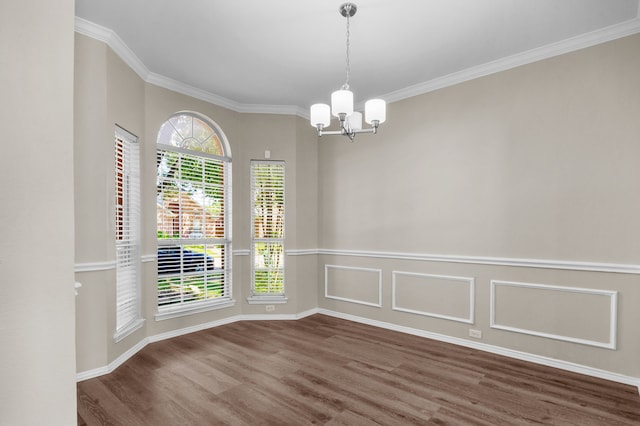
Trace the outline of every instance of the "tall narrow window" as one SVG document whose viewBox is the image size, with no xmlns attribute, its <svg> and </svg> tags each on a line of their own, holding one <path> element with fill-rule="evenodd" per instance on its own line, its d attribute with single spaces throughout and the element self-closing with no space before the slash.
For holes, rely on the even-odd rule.
<svg viewBox="0 0 640 426">
<path fill-rule="evenodd" d="M 115 229 L 116 251 L 116 330 L 114 338 L 117 342 L 142 326 L 143 321 L 141 317 L 140 302 L 140 256 L 139 252 L 140 230 L 140 184 L 139 145 L 135 136 L 117 127 L 115 134 Z"/>
<path fill-rule="evenodd" d="M 285 163 L 278 161 L 251 161 L 251 200 L 252 228 L 252 295 L 249 302 L 260 303 L 261 299 L 267 301 L 277 298 L 284 300 L 285 291 L 284 274 L 284 252 L 285 190 Z"/>
<path fill-rule="evenodd" d="M 158 319 L 227 306 L 233 303 L 231 296 L 231 155 L 224 135 L 212 121 L 196 113 L 182 112 L 171 117 L 160 128 L 157 141 L 157 214 L 158 260 Z"/>
</svg>

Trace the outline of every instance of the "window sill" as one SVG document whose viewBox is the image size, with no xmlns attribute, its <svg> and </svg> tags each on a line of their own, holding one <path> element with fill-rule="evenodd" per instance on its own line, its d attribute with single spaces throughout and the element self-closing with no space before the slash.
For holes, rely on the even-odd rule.
<svg viewBox="0 0 640 426">
<path fill-rule="evenodd" d="M 280 295 L 276 296 L 252 296 L 247 298 L 247 304 L 285 304 L 289 301 L 284 295 Z"/>
<path fill-rule="evenodd" d="M 155 321 L 160 321 L 194 314 L 231 307 L 235 306 L 235 300 L 230 299 L 226 299 L 221 301 L 198 303 L 189 304 L 184 306 L 175 306 L 159 309 L 155 316 Z"/>
</svg>

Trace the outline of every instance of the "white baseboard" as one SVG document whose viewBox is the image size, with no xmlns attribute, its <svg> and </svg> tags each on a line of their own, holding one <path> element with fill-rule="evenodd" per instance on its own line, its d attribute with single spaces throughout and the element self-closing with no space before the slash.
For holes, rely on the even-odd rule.
<svg viewBox="0 0 640 426">
<path fill-rule="evenodd" d="M 364 324 L 413 335 L 471 348 L 512 358 L 586 375 L 629 385 L 636 386 L 640 392 L 640 378 L 633 377 L 607 371 L 569 362 L 486 344 L 426 331 L 356 316 L 324 309 L 320 308 L 318 313 Z"/>
<path fill-rule="evenodd" d="M 314 314 L 319 312 L 318 307 L 298 314 L 284 314 L 270 315 L 266 314 L 254 315 L 238 315 L 214 321 L 150 336 L 143 339 L 106 366 L 101 367 L 77 373 L 76 380 L 78 382 L 94 378 L 111 373 L 142 349 L 148 344 L 211 328 L 220 326 L 240 321 L 255 321 L 278 320 L 297 320 Z"/>
<path fill-rule="evenodd" d="M 317 313 L 395 331 L 471 348 L 508 357 L 603 379 L 630 385 L 637 387 L 640 394 L 640 378 L 633 377 L 607 371 L 565 361 L 476 342 L 389 323 L 320 308 L 315 308 L 297 314 L 259 315 L 239 315 L 194 326 L 146 337 L 106 366 L 101 367 L 86 371 L 77 373 L 76 378 L 78 382 L 108 374 L 112 372 L 142 349 L 148 344 L 215 327 L 241 321 L 282 320 L 298 320 Z"/>
<path fill-rule="evenodd" d="M 76 381 L 79 382 L 97 377 L 111 373 L 114 370 L 109 368 L 109 366 L 105 366 L 97 368 L 77 373 L 76 376 Z"/>
</svg>

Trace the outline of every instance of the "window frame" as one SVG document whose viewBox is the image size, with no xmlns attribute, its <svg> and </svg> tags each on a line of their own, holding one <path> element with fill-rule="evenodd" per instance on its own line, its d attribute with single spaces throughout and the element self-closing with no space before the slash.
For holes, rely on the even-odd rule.
<svg viewBox="0 0 640 426">
<path fill-rule="evenodd" d="M 156 142 L 156 178 L 159 179 L 160 156 L 169 153 L 179 159 L 180 177 L 174 179 L 177 186 L 181 188 L 187 180 L 182 176 L 181 165 L 184 161 L 200 161 L 203 172 L 202 181 L 192 180 L 187 181 L 206 188 L 219 187 L 222 193 L 221 202 L 223 236 L 214 235 L 208 234 L 206 223 L 206 209 L 203 205 L 201 210 L 193 210 L 201 213 L 204 224 L 204 234 L 185 236 L 182 218 L 178 217 L 178 238 L 168 237 L 160 238 L 160 234 L 166 227 L 163 221 L 163 229 L 159 228 L 160 218 L 156 222 L 158 255 L 163 248 L 173 249 L 179 247 L 179 271 L 169 270 L 170 278 L 180 278 L 180 300 L 170 299 L 168 303 L 161 304 L 160 290 L 161 280 L 167 277 L 166 265 L 172 265 L 158 256 L 156 287 L 156 321 L 227 307 L 234 306 L 232 282 L 232 254 L 231 219 L 232 197 L 231 173 L 232 167 L 231 154 L 226 136 L 215 122 L 207 117 L 191 111 L 182 111 L 172 115 L 161 125 Z M 223 155 L 216 155 L 191 149 L 175 146 L 171 140 L 161 140 L 163 126 L 170 124 L 178 133 L 178 130 L 170 121 L 181 116 L 191 117 L 192 123 L 195 118 L 204 123 L 213 133 L 218 138 Z M 213 298 L 205 298 L 201 300 L 185 300 L 186 279 L 197 279 L 199 272 L 186 271 L 186 252 L 192 248 L 184 246 L 201 246 L 203 250 L 202 286 L 206 292 L 209 288 L 207 280 L 217 276 L 222 283 L 219 287 L 214 284 L 210 287 L 219 289 L 223 295 Z M 222 183 L 218 185 L 206 180 L 211 177 L 205 172 L 211 168 L 222 168 Z M 208 249 L 215 245 L 219 247 L 220 257 L 215 260 L 210 257 Z M 184 205 L 183 189 L 180 189 L 177 203 L 181 216 Z M 184 144 L 189 139 L 193 140 L 194 136 L 178 135 Z M 209 261 L 220 263 L 221 267 L 209 269 Z M 185 190 L 186 197 L 193 201 L 194 194 Z M 160 206 L 161 189 L 157 188 L 158 206 Z M 160 268 L 165 268 L 161 274 Z M 172 138 L 177 135 L 172 133 Z"/>
<path fill-rule="evenodd" d="M 137 137 L 116 125 L 114 142 L 115 152 L 115 162 L 114 233 L 116 256 L 116 319 L 114 341 L 118 342 L 142 327 L 144 321 L 141 310 L 141 264 L 140 251 L 141 229 L 141 202 L 140 181 L 141 177 L 140 156 L 140 145 Z"/>
<path fill-rule="evenodd" d="M 251 233 L 250 240 L 251 284 L 250 295 L 247 299 L 248 304 L 272 304 L 285 303 L 289 300 L 286 296 L 286 278 L 285 269 L 286 265 L 285 256 L 286 224 L 286 165 L 285 161 L 275 160 L 250 160 L 250 231 Z M 281 209 L 282 209 L 281 237 L 261 237 L 256 235 L 256 170 L 258 165 L 268 165 L 282 167 L 280 174 L 282 179 L 280 186 L 282 193 Z M 281 245 L 280 261 L 281 263 L 279 268 L 282 278 L 282 292 L 260 292 L 256 291 L 256 274 L 258 271 L 269 272 L 268 268 L 257 268 L 258 259 L 256 253 L 258 244 L 277 244 Z M 272 225 L 266 225 L 269 230 Z"/>
</svg>

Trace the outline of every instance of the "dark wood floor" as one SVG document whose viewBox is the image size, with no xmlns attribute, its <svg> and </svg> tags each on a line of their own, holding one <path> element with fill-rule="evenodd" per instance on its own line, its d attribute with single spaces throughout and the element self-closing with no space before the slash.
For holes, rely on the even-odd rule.
<svg viewBox="0 0 640 426">
<path fill-rule="evenodd" d="M 336 425 L 401 424 L 502 425 L 538 424 L 563 425 L 640 425 L 640 399 L 637 388 L 426 339 L 321 315 L 314 315 L 297 321 L 249 321 L 230 324 L 156 343 L 150 344 L 111 374 L 78 383 L 78 423 L 82 425 L 290 425 L 319 424 Z"/>
</svg>

